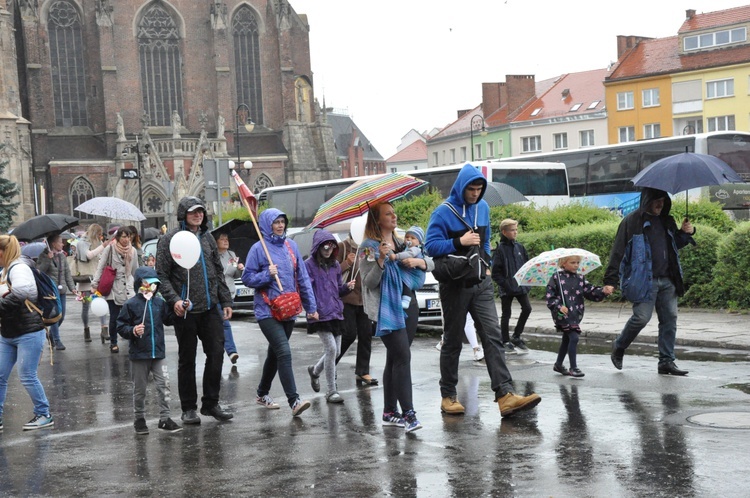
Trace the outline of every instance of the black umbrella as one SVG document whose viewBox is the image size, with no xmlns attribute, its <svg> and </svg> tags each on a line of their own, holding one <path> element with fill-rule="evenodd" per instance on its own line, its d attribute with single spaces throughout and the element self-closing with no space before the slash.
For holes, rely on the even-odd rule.
<svg viewBox="0 0 750 498">
<path fill-rule="evenodd" d="M 513 187 L 507 184 L 499 182 L 487 182 L 487 188 L 482 199 L 489 204 L 490 207 L 497 206 L 501 206 L 518 202 L 529 201 L 522 193 Z"/>
<path fill-rule="evenodd" d="M 672 194 L 700 187 L 730 183 L 739 183 L 743 181 L 733 169 L 722 160 L 714 156 L 696 153 L 685 152 L 657 160 L 637 174 L 632 180 L 633 185 L 640 187 L 649 187 L 665 191 Z M 687 194 L 686 196 L 686 216 L 687 214 Z"/>
<path fill-rule="evenodd" d="M 154 227 L 148 227 L 143 230 L 143 238 L 142 242 L 145 242 L 159 237 L 160 233 L 159 229 L 158 229 Z"/>
<path fill-rule="evenodd" d="M 48 214 L 36 216 L 24 222 L 14 229 L 12 233 L 18 240 L 25 241 L 30 241 L 62 232 L 67 229 L 79 224 L 79 219 L 72 216 L 61 214 Z"/>
</svg>

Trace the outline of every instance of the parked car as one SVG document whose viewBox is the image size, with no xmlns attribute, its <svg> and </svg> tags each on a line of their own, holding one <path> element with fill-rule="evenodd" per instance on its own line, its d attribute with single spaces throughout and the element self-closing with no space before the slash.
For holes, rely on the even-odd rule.
<svg viewBox="0 0 750 498">
<path fill-rule="evenodd" d="M 442 324 L 441 304 L 438 289 L 438 283 L 430 271 L 426 275 L 425 284 L 415 292 L 420 311 L 419 316 L 419 323 L 426 324 Z M 318 229 L 304 230 L 288 236 L 297 243 L 301 255 L 306 259 L 309 257 L 312 244 L 313 235 Z M 325 228 L 331 232 L 338 241 L 345 239 L 348 235 L 349 231 L 349 223 L 341 223 Z M 303 313 L 298 317 L 298 321 L 305 321 L 307 316 Z M 404 230 L 398 229 L 397 233 L 403 238 Z"/>
</svg>

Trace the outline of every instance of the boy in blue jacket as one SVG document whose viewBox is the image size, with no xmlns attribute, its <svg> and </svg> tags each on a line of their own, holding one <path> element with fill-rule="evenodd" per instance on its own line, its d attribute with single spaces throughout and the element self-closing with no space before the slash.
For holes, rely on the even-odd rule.
<svg viewBox="0 0 750 498">
<path fill-rule="evenodd" d="M 129 354 L 133 384 L 133 398 L 135 418 L 134 426 L 136 434 L 144 435 L 149 433 L 145 418 L 145 399 L 149 373 L 152 373 L 157 390 L 160 413 L 158 428 L 166 432 L 177 432 L 183 429 L 170 418 L 170 397 L 169 378 L 165 356 L 164 324 L 171 325 L 173 321 L 173 315 L 164 299 L 157 292 L 160 282 L 154 269 L 148 266 L 137 268 L 134 279 L 134 285 L 138 290 L 137 294 L 125 302 L 117 319 L 117 333 L 122 337 L 129 340 Z"/>
</svg>

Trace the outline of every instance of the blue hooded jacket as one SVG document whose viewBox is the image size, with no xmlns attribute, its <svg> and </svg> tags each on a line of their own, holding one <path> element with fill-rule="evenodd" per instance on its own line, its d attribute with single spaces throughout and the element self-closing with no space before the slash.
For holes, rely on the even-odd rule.
<svg viewBox="0 0 750 498">
<path fill-rule="evenodd" d="M 490 221 L 488 204 L 482 199 L 486 190 L 486 179 L 478 168 L 467 162 L 459 172 L 446 202 L 450 203 L 462 217 L 466 224 L 460 220 L 448 207 L 442 204 L 433 211 L 427 229 L 425 241 L 425 248 L 427 253 L 434 258 L 451 254 L 464 255 L 469 248 L 461 245 L 459 238 L 469 230 L 467 224 L 471 226 L 481 237 L 482 258 L 486 261 L 490 261 Z M 476 204 L 468 204 L 464 199 L 464 190 L 476 180 L 482 180 L 484 184 L 481 194 Z"/>
<path fill-rule="evenodd" d="M 117 333 L 122 337 L 129 340 L 129 356 L 131 360 L 156 359 L 165 359 L 165 344 L 164 325 L 172 325 L 175 315 L 162 297 L 156 291 L 148 301 L 139 290 L 143 279 L 150 278 L 157 278 L 157 273 L 153 268 L 145 266 L 137 268 L 134 278 L 134 287 L 137 291 L 136 295 L 125 302 L 117 318 Z M 134 326 L 145 323 L 145 330 L 143 335 L 139 337 L 133 333 Z"/>
<path fill-rule="evenodd" d="M 312 289 L 306 267 L 301 256 L 296 243 L 286 237 L 286 232 L 281 236 L 273 235 L 272 222 L 279 217 L 287 218 L 284 212 L 274 208 L 268 208 L 259 215 L 258 223 L 261 233 L 273 263 L 277 266 L 279 278 L 283 287 L 283 293 L 299 291 L 303 306 L 307 313 L 313 313 L 317 311 L 316 301 Z M 270 275 L 268 268 L 270 264 L 260 242 L 257 242 L 249 249 L 241 279 L 246 286 L 257 290 L 254 300 L 255 318 L 260 320 L 272 317 L 269 306 L 261 296 L 260 291 L 266 292 L 270 301 L 282 293 L 278 286 L 275 278 Z M 296 271 L 289 249 L 290 247 L 296 261 Z"/>
</svg>

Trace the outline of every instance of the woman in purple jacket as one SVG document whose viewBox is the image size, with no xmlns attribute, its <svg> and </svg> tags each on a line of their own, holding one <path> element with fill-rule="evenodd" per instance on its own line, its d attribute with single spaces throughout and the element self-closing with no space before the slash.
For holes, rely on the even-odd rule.
<svg viewBox="0 0 750 498">
<path fill-rule="evenodd" d="M 243 284 L 256 290 L 254 302 L 255 317 L 262 332 L 268 341 L 269 346 L 257 392 L 256 403 L 271 409 L 278 409 L 279 405 L 274 402 L 269 393 L 273 379 L 278 371 L 280 379 L 293 415 L 298 416 L 310 406 L 310 401 L 301 400 L 297 392 L 292 366 L 292 357 L 289 342 L 295 319 L 279 321 L 273 317 L 266 299 L 270 302 L 282 293 L 277 283 L 277 276 L 285 292 L 298 291 L 307 314 L 308 319 L 318 319 L 316 303 L 305 265 L 295 242 L 286 237 L 287 216 L 281 211 L 274 208 L 268 208 L 259 215 L 258 224 L 269 255 L 270 262 L 260 241 L 254 244 L 248 253 L 242 277 Z"/>
<path fill-rule="evenodd" d="M 319 376 L 325 368 L 328 388 L 326 400 L 331 403 L 340 403 L 344 401 L 337 391 L 336 384 L 336 359 L 341 349 L 341 337 L 344 329 L 342 296 L 350 292 L 354 288 L 355 280 L 342 284 L 342 271 L 337 259 L 338 245 L 332 234 L 324 229 L 314 233 L 310 256 L 305 263 L 317 304 L 319 319 L 308 321 L 308 334 L 317 333 L 323 343 L 324 353 L 317 363 L 308 367 L 312 388 L 316 392 L 320 391 Z"/>
</svg>

